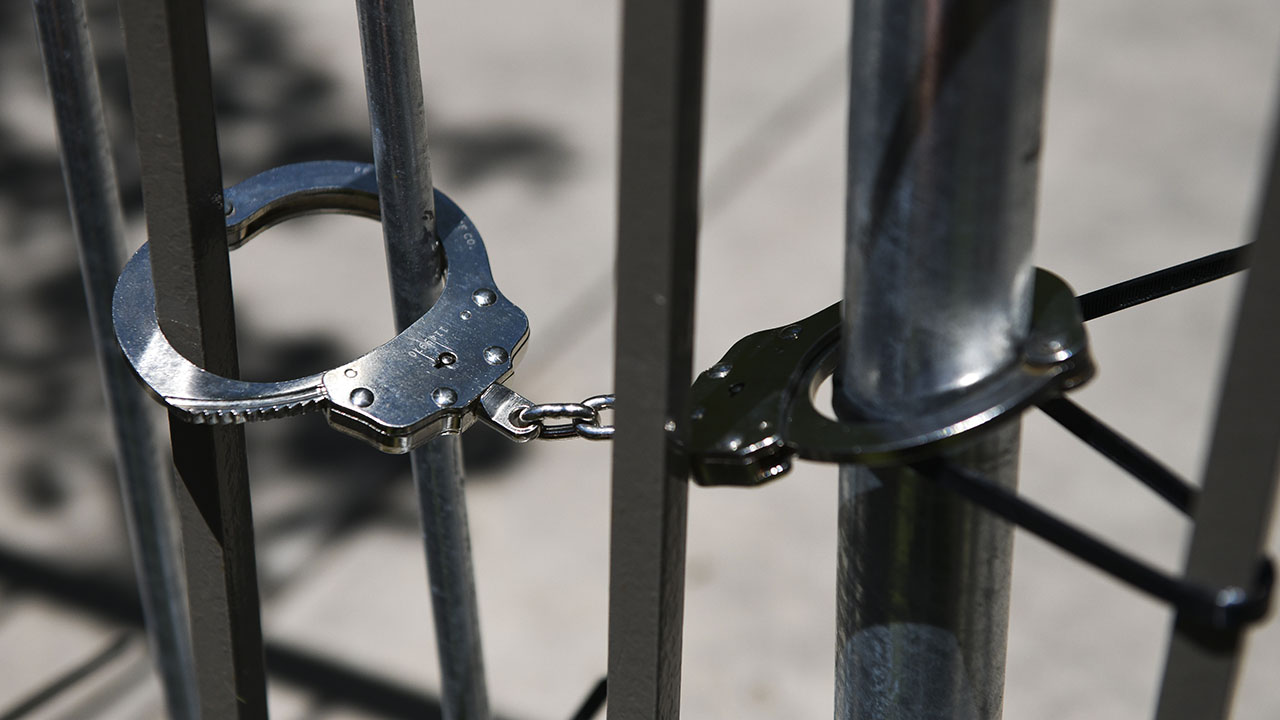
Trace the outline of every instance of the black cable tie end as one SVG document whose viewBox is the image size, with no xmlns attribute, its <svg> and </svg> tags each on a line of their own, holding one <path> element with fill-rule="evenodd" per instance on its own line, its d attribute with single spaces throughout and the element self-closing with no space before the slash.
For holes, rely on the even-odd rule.
<svg viewBox="0 0 1280 720">
<path fill-rule="evenodd" d="M 1230 586 L 1219 589 L 1213 595 L 1213 600 L 1203 617 L 1197 618 L 1217 630 L 1237 631 L 1251 624 L 1257 623 L 1268 615 L 1271 605 L 1272 589 L 1274 582 L 1274 566 L 1270 558 L 1265 557 L 1260 560 L 1253 588 L 1248 590 L 1235 586 Z M 1193 622 L 1198 619 L 1193 617 Z"/>
</svg>

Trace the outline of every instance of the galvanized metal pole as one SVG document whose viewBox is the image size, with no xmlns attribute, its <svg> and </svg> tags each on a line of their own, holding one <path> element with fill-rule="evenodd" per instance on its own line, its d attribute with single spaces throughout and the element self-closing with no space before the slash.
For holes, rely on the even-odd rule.
<svg viewBox="0 0 1280 720">
<path fill-rule="evenodd" d="M 855 0 L 853 22 L 846 279 L 843 348 L 836 377 L 835 410 L 842 418 L 899 418 L 922 413 L 1014 362 L 1028 327 L 1033 274 L 1031 258 L 1050 5 L 1049 0 L 958 0 L 930 3 Z M 958 718 L 988 720 L 1001 716 L 1013 528 L 904 467 L 876 470 L 846 465 L 840 475 L 836 718 Z M 988 432 L 948 458 L 1008 486 L 1015 485 L 1020 430 L 1015 424 Z"/>
<path fill-rule="evenodd" d="M 140 162 L 157 315 L 162 329 L 174 348 L 200 366 L 226 377 L 238 376 L 236 338 L 204 5 L 200 0 L 121 0 L 126 56 Z M 267 713 L 265 672 L 249 487 L 242 426 L 191 425 L 175 419 L 169 422 L 174 459 L 182 482 L 177 488 L 196 669 L 202 718 L 266 719 Z"/>
<path fill-rule="evenodd" d="M 672 720 L 679 718 L 688 464 L 672 442 L 691 382 L 705 11 L 704 0 L 626 0 L 623 12 L 623 38 L 615 375 L 617 387 L 616 434 L 613 447 L 608 672 L 610 720 Z"/>
<path fill-rule="evenodd" d="M 430 308 L 443 287 L 444 270 L 435 233 L 435 215 L 414 10 L 411 0 L 357 0 L 357 5 L 384 235 L 397 331 L 404 330 Z M 441 678 L 443 715 L 446 720 L 488 720 L 489 711 L 464 491 L 461 448 L 458 436 L 444 436 L 411 453 L 412 473 L 418 496 L 434 613 Z"/>
<path fill-rule="evenodd" d="M 1210 585 L 1244 591 L 1253 587 L 1275 504 L 1280 442 L 1280 384 L 1275 381 L 1275 369 L 1280 366 L 1280 332 L 1276 331 L 1275 311 L 1280 305 L 1280 107 L 1273 121 L 1270 164 L 1266 172 L 1254 242 L 1254 259 L 1240 304 L 1232 350 L 1218 407 L 1216 423 L 1202 489 L 1194 511 L 1195 528 L 1188 554 L 1186 573 L 1189 579 Z M 1198 625 L 1190 618 L 1178 615 L 1173 628 L 1156 717 L 1160 720 L 1205 720 L 1228 717 L 1245 640 L 1245 629 L 1221 630 Z"/>
<path fill-rule="evenodd" d="M 113 288 L 125 258 L 124 229 L 113 160 L 102 108 L 100 89 L 84 8 L 80 0 L 33 0 L 37 31 L 53 104 L 63 172 L 99 368 L 112 424 L 119 478 L 153 662 L 162 682 L 169 718 L 197 720 L 197 692 L 172 492 L 172 470 L 156 443 L 160 430 L 148 412 L 149 402 L 119 351 L 110 320 Z"/>
</svg>

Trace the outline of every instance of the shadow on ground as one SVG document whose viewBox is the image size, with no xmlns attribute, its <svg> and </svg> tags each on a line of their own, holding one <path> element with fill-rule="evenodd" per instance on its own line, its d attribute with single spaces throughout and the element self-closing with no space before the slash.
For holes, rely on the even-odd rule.
<svg viewBox="0 0 1280 720">
<path fill-rule="evenodd" d="M 57 154 L 49 136 L 52 117 L 36 45 L 30 3 L 0 3 L 0 86 L 7 95 L 0 116 L 0 308 L 0 467 L 0 507 L 50 523 L 71 522 L 64 515 L 84 486 L 65 473 L 69 456 L 94 481 L 115 488 L 115 471 L 88 324 Z M 275 165 L 313 159 L 371 160 L 367 118 L 346 112 L 339 96 L 361 91 L 344 87 L 308 62 L 309 55 L 267 3 L 229 0 L 208 4 L 224 177 L 235 181 Z M 258 519 L 260 547 L 324 520 L 326 531 L 338 536 L 366 522 L 417 523 L 412 515 L 389 507 L 386 491 L 408 480 L 406 459 L 382 455 L 353 440 L 338 438 L 316 418 L 292 423 L 266 449 L 314 488 L 303 502 Z M 457 191 L 501 176 L 523 178 L 541 187 L 558 184 L 572 169 L 574 159 L 568 144 L 551 130 L 512 119 L 465 127 L 431 126 L 435 161 L 444 165 Z M 89 1 L 89 13 L 126 217 L 135 224 L 143 211 L 116 3 Z M 315 337 L 300 341 L 242 336 L 242 341 L 266 349 L 282 378 L 299 368 L 341 363 L 334 337 Z M 515 457 L 517 447 L 483 427 L 465 435 L 465 464 L 480 477 L 491 478 Z M 0 561 L 0 585 L 29 583 L 43 572 L 58 574 L 59 555 L 40 556 L 47 568 Z M 115 519 L 120 565 L 104 569 L 111 582 L 129 584 L 122 521 Z M 276 669 L 306 666 L 276 652 Z M 253 148 L 225 139 L 254 137 Z M 399 709 L 424 707 L 416 696 Z M 267 476 L 254 483 L 282 482 Z M 119 514 L 118 501 L 107 511 Z"/>
</svg>

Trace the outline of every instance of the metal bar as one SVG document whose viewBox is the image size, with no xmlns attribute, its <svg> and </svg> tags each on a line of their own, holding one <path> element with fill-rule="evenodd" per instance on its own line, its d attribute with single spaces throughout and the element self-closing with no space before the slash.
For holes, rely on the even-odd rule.
<svg viewBox="0 0 1280 720">
<path fill-rule="evenodd" d="M 1252 587 L 1266 539 L 1275 500 L 1280 442 L 1280 385 L 1275 378 L 1275 368 L 1280 366 L 1280 336 L 1275 327 L 1275 308 L 1280 305 L 1280 107 L 1272 129 L 1270 158 L 1255 233 L 1254 260 L 1241 300 L 1232 349 L 1217 410 L 1217 418 L 1201 493 L 1194 516 L 1195 526 L 1185 569 L 1188 579 L 1216 586 Z M 1179 614 L 1174 624 L 1156 716 L 1160 720 L 1203 720 L 1228 717 L 1245 637 L 1242 631 L 1212 631 Z"/>
<path fill-rule="evenodd" d="M 198 365 L 229 378 L 239 375 L 222 195 L 222 181 L 214 116 L 204 3 L 199 0 L 121 0 L 127 67 L 135 120 L 157 313 L 161 327 L 174 347 Z M 250 497 L 242 426 L 193 426 L 171 418 L 170 429 L 175 464 L 182 481 L 177 491 L 201 715 L 206 718 L 267 718 L 266 691 Z"/>
<path fill-rule="evenodd" d="M 99 369 L 112 425 L 121 491 L 154 664 L 162 682 L 169 717 L 184 720 L 195 720 L 197 695 L 181 562 L 179 555 L 171 486 L 173 478 L 167 461 L 156 444 L 159 430 L 148 411 L 148 402 L 117 347 L 110 320 L 113 287 L 125 257 L 124 229 L 115 173 L 102 107 L 100 88 L 84 9 L 80 0 L 34 0 L 36 27 L 53 104 L 62 165 Z"/>
<path fill-rule="evenodd" d="M 1030 264 L 1047 50 L 1049 0 L 956 0 L 942 4 L 857 0 L 854 4 L 851 83 L 846 285 L 842 353 L 836 377 L 835 409 L 842 418 L 900 418 L 923 412 L 1015 361 L 1028 328 L 1033 272 Z M 840 478 L 835 718 L 997 718 L 1001 715 L 1012 551 L 1012 526 L 933 484 L 912 469 L 843 466 Z M 984 435 L 947 459 L 1010 488 L 1015 485 L 1020 426 L 1013 422 Z"/>
<path fill-rule="evenodd" d="M 615 375 L 617 386 L 616 433 L 613 445 L 608 669 L 609 717 L 613 720 L 673 720 L 679 717 L 687 502 L 688 462 L 671 441 L 691 382 L 705 17 L 704 0 L 626 0 L 623 21 Z"/>
<path fill-rule="evenodd" d="M 357 6 L 387 259 L 397 331 L 405 329 L 429 309 L 443 287 L 443 270 L 435 230 L 435 215 L 414 10 L 411 0 L 357 0 Z M 418 496 L 434 616 L 441 677 L 443 717 L 447 720 L 486 720 L 490 718 L 464 492 L 461 448 L 458 436 L 444 436 L 411 453 L 412 473 Z"/>
</svg>

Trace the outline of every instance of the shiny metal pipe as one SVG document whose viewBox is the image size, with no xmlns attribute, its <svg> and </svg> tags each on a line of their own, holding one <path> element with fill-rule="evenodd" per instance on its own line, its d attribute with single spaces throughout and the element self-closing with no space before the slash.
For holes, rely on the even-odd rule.
<svg viewBox="0 0 1280 720">
<path fill-rule="evenodd" d="M 929 409 L 1015 362 L 1028 327 L 1033 274 L 1031 263 L 1050 1 L 964 0 L 913 3 L 856 0 L 853 25 L 844 339 L 834 398 L 837 413 L 846 418 L 901 418 Z M 985 720 L 1001 717 L 1013 528 L 904 467 L 873 470 L 845 465 L 840 479 L 836 719 L 959 718 Z M 1020 428 L 1014 423 L 984 434 L 948 458 L 1010 487 L 1015 484 Z"/>
<path fill-rule="evenodd" d="M 161 429 L 148 411 L 149 404 L 117 346 L 110 318 L 113 288 L 125 258 L 124 230 L 114 166 L 102 108 L 98 78 L 83 5 L 79 0 L 33 0 L 37 32 L 53 104 L 65 183 L 104 394 L 112 422 L 118 472 L 142 605 L 155 667 L 161 679 L 169 718 L 196 720 L 198 700 L 173 499 L 171 495 L 172 472 L 156 441 Z"/>
<path fill-rule="evenodd" d="M 443 271 L 435 228 L 435 215 L 414 10 L 411 0 L 356 0 L 387 258 L 397 331 L 405 329 L 430 308 L 442 289 Z M 441 704 L 445 720 L 488 720 L 489 711 L 464 492 L 461 448 L 458 436 L 444 436 L 411 453 L 412 473 L 419 500 L 441 672 Z"/>
</svg>

